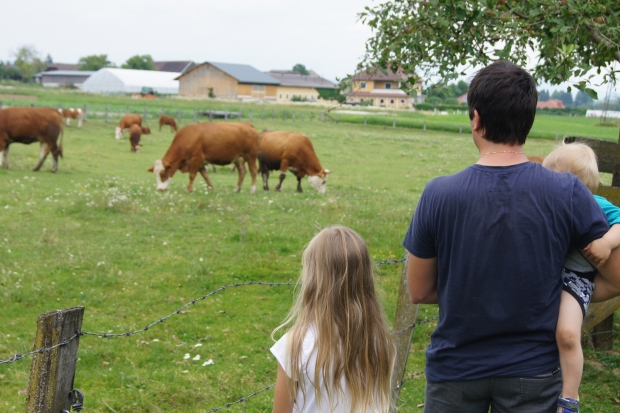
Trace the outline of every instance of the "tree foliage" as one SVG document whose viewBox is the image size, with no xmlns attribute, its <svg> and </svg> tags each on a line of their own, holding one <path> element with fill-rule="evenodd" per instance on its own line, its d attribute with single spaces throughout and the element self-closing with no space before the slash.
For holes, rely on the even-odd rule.
<svg viewBox="0 0 620 413">
<path fill-rule="evenodd" d="M 508 60 L 525 67 L 531 55 L 536 54 L 536 61 L 531 74 L 537 79 L 556 84 L 576 79 L 574 86 L 596 98 L 596 93 L 587 87 L 593 76 L 591 68 L 604 73 L 604 82 L 614 79 L 617 71 L 608 68 L 613 61 L 620 61 L 620 2 L 615 0 L 392 0 L 366 9 L 358 16 L 374 30 L 374 36 L 367 41 L 365 57 L 359 68 L 377 64 L 384 69 L 389 67 L 394 70 L 401 66 L 407 74 L 417 72 L 425 77 L 439 76 L 444 79 L 451 79 L 464 74 L 468 66 L 485 66 L 497 59 Z"/>
<path fill-rule="evenodd" d="M 108 54 L 101 54 L 99 55 L 90 55 L 80 58 L 78 63 L 80 64 L 79 70 L 90 71 L 96 71 L 103 68 L 110 67 L 114 67 L 114 64 L 108 60 Z"/>
<path fill-rule="evenodd" d="M 0 79 L 19 80 L 23 80 L 22 70 L 16 66 L 12 65 L 5 64 L 0 61 Z"/>
<path fill-rule="evenodd" d="M 25 45 L 18 48 L 18 49 L 14 54 L 15 59 L 14 66 L 18 67 L 22 74 L 24 80 L 31 80 L 36 74 L 45 70 L 46 66 L 40 56 L 40 53 L 32 46 Z"/>
<path fill-rule="evenodd" d="M 543 101 L 547 101 L 551 98 L 550 97 L 548 90 L 541 90 L 539 94 L 538 100 L 542 102 Z"/>
<path fill-rule="evenodd" d="M 309 73 L 305 66 L 306 65 L 301 64 L 297 63 L 299 64 L 294 65 L 292 69 L 292 70 L 297 72 L 303 75 L 309 75 Z"/>
<path fill-rule="evenodd" d="M 158 69 L 154 65 L 151 55 L 147 54 L 145 55 L 136 55 L 131 57 L 121 66 L 122 68 L 140 70 L 152 70 L 156 71 Z"/>
<path fill-rule="evenodd" d="M 438 104 L 458 104 L 457 98 L 463 94 L 467 93 L 469 85 L 464 81 L 462 80 L 457 83 L 442 84 L 434 85 L 426 90 L 425 92 L 429 103 Z"/>
<path fill-rule="evenodd" d="M 577 107 L 588 107 L 592 106 L 593 102 L 593 99 L 587 94 L 581 91 L 578 91 L 574 101 L 574 106 Z"/>
<path fill-rule="evenodd" d="M 565 107 L 573 107 L 574 102 L 573 99 L 572 93 L 565 91 L 559 91 L 555 90 L 551 95 L 550 98 L 562 101 Z"/>
</svg>

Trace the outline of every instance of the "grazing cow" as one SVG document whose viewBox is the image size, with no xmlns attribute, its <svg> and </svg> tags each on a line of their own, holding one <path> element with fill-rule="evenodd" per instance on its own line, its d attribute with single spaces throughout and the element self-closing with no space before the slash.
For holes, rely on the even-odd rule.
<svg viewBox="0 0 620 413">
<path fill-rule="evenodd" d="M 142 116 L 135 114 L 127 114 L 122 117 L 120 121 L 118 126 L 115 131 L 115 139 L 119 140 L 123 139 L 123 133 L 129 129 L 131 125 L 136 124 L 141 127 L 142 123 Z"/>
<path fill-rule="evenodd" d="M 172 131 L 177 132 L 178 129 L 175 121 L 173 117 L 168 116 L 164 115 L 160 115 L 159 120 L 159 131 L 161 131 L 163 125 L 169 125 L 171 130 Z"/>
<path fill-rule="evenodd" d="M 286 176 L 287 169 L 297 177 L 298 182 L 297 191 L 302 193 L 301 179 L 307 175 L 310 184 L 320 193 L 325 193 L 325 189 L 329 170 L 323 169 L 310 141 L 305 135 L 295 132 L 275 131 L 265 131 L 260 134 L 259 156 L 259 167 L 263 180 L 263 189 L 268 191 L 268 179 L 270 170 L 280 170 L 280 175 L 276 190 L 280 191 L 282 183 Z"/>
<path fill-rule="evenodd" d="M 150 134 L 151 132 L 150 128 L 148 127 L 141 127 L 141 133 L 144 134 Z"/>
<path fill-rule="evenodd" d="M 528 160 L 531 162 L 542 164 L 545 158 L 545 156 L 527 156 Z"/>
<path fill-rule="evenodd" d="M 66 126 L 70 126 L 70 120 L 73 119 L 77 119 L 78 123 L 78 128 L 82 128 L 83 117 L 83 113 L 82 109 L 78 108 L 62 109 L 59 108 L 58 111 L 65 120 L 66 124 Z"/>
<path fill-rule="evenodd" d="M 139 144 L 141 136 L 142 133 L 144 128 L 142 128 L 136 124 L 134 124 L 130 126 L 130 130 L 129 130 L 131 150 L 133 152 L 139 152 L 141 145 Z"/>
<path fill-rule="evenodd" d="M 189 171 L 190 177 L 186 192 L 191 192 L 194 180 L 198 171 L 203 176 L 209 189 L 213 189 L 205 167 L 207 164 L 216 165 L 223 165 L 234 163 L 237 167 L 239 177 L 235 192 L 239 192 L 246 173 L 244 162 L 247 162 L 252 179 L 251 193 L 255 193 L 257 169 L 256 163 L 259 143 L 259 135 L 252 125 L 245 123 L 200 123 L 184 127 L 177 132 L 170 147 L 162 159 L 155 161 L 155 165 L 147 170 L 155 174 L 157 181 L 157 190 L 165 191 L 177 169 L 184 173 Z"/>
<path fill-rule="evenodd" d="M 62 156 L 62 135 L 63 129 L 62 118 L 55 109 L 47 108 L 23 107 L 12 107 L 0 111 L 0 167 L 9 168 L 8 158 L 10 144 L 15 143 L 31 144 L 37 141 L 41 143 L 39 160 L 33 171 L 38 171 L 51 150 L 54 159 L 52 172 L 56 172 L 58 168 L 58 155 Z"/>
</svg>

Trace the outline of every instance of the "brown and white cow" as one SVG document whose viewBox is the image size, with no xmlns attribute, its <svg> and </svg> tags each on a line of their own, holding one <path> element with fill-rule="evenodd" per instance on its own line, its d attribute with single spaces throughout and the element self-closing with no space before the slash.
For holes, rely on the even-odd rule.
<svg viewBox="0 0 620 413">
<path fill-rule="evenodd" d="M 263 189 L 268 191 L 268 179 L 270 170 L 280 170 L 280 175 L 276 190 L 280 191 L 282 183 L 286 176 L 287 170 L 292 172 L 297 178 L 298 182 L 297 191 L 302 193 L 301 179 L 307 175 L 310 184 L 320 193 L 325 193 L 327 179 L 330 171 L 322 168 L 319 160 L 308 137 L 300 133 L 281 131 L 265 131 L 260 134 L 259 155 L 259 167 L 263 180 Z"/>
<path fill-rule="evenodd" d="M 37 141 L 41 143 L 39 160 L 33 171 L 38 171 L 49 153 L 52 152 L 53 160 L 52 172 L 56 172 L 58 168 L 58 155 L 62 156 L 62 136 L 63 128 L 62 119 L 57 110 L 50 108 L 20 107 L 11 107 L 0 111 L 0 167 L 9 168 L 8 158 L 10 144 L 15 143 L 31 144 Z"/>
<path fill-rule="evenodd" d="M 178 130 L 175 120 L 172 117 L 161 114 L 159 118 L 159 131 L 161 131 L 163 125 L 169 125 L 171 130 L 172 131 L 177 132 Z"/>
<path fill-rule="evenodd" d="M 125 131 L 129 130 L 130 126 L 134 124 L 141 126 L 142 124 L 142 116 L 135 114 L 125 114 L 121 119 L 118 126 L 115 131 L 115 139 L 119 140 L 123 139 L 123 135 Z"/>
<path fill-rule="evenodd" d="M 73 119 L 77 119 L 78 123 L 78 128 L 82 128 L 83 116 L 83 112 L 81 108 L 60 109 L 59 107 L 58 111 L 65 120 L 66 124 L 66 126 L 70 126 L 70 120 Z"/>
<path fill-rule="evenodd" d="M 139 152 L 141 145 L 139 144 L 142 132 L 143 132 L 143 128 L 137 125 L 138 124 L 134 124 L 130 126 L 129 130 L 131 150 L 133 152 Z"/>
<path fill-rule="evenodd" d="M 237 167 L 239 177 L 235 192 L 239 192 L 246 173 L 245 162 L 247 162 L 252 180 L 251 193 L 255 193 L 257 169 L 256 160 L 258 155 L 259 137 L 258 133 L 253 126 L 247 123 L 209 123 L 192 124 L 179 130 L 176 134 L 170 147 L 162 159 L 155 161 L 155 165 L 147 170 L 155 174 L 157 181 L 157 189 L 163 191 L 167 189 L 176 171 L 189 172 L 189 184 L 186 190 L 191 193 L 194 180 L 198 171 L 203 176 L 209 189 L 213 188 L 208 176 L 205 166 L 209 164 L 216 165 L 225 165 L 234 163 Z"/>
</svg>

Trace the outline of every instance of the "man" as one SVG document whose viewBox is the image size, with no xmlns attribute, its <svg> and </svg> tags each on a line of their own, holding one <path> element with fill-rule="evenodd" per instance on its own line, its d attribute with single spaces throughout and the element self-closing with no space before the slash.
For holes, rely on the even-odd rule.
<svg viewBox="0 0 620 413">
<path fill-rule="evenodd" d="M 481 70 L 472 81 L 468 93 L 469 112 L 473 138 L 480 155 L 477 163 L 454 175 L 436 178 L 428 183 L 421 197 L 403 244 L 409 252 L 408 289 L 413 303 L 439 303 L 440 318 L 427 351 L 425 412 L 488 412 L 491 405 L 492 412 L 556 412 L 556 403 L 561 390 L 561 378 L 555 334 L 562 283 L 560 276 L 565 256 L 571 246 L 581 249 L 607 232 L 608 226 L 604 215 L 585 186 L 573 175 L 555 173 L 527 160 L 522 149 L 535 117 L 537 98 L 536 83 L 525 70 L 509 62 L 498 61 Z"/>
</svg>

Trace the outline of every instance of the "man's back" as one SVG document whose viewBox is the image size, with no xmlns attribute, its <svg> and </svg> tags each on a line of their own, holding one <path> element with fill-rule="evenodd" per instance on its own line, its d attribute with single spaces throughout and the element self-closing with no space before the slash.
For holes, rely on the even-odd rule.
<svg viewBox="0 0 620 413">
<path fill-rule="evenodd" d="M 474 165 L 454 175 L 435 179 L 428 184 L 420 200 L 403 245 L 418 258 L 438 258 L 438 274 L 437 285 L 440 320 L 427 352 L 427 379 L 432 382 L 476 379 L 490 377 L 518 377 L 533 376 L 551 371 L 559 364 L 554 332 L 557 318 L 561 288 L 560 274 L 565 255 L 571 245 L 581 249 L 606 232 L 605 217 L 589 192 L 573 175 L 550 172 L 537 164 L 527 163 L 498 167 Z"/>
</svg>

